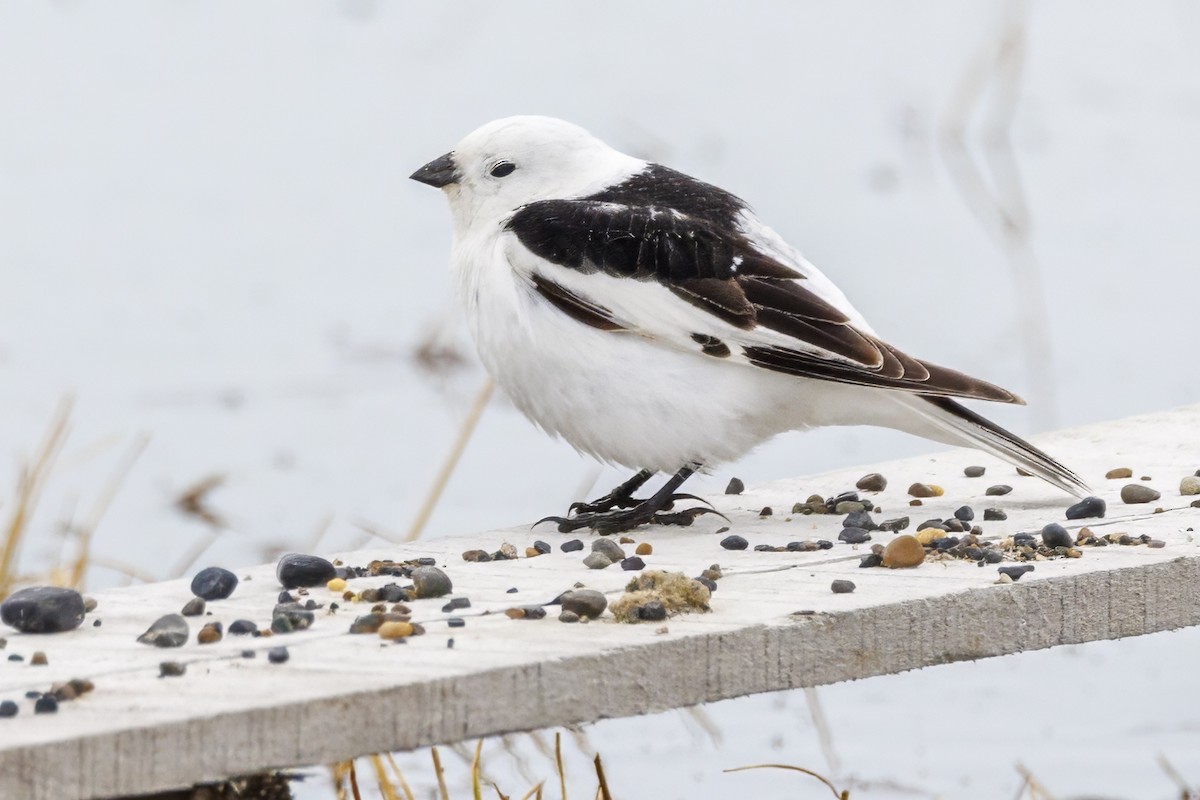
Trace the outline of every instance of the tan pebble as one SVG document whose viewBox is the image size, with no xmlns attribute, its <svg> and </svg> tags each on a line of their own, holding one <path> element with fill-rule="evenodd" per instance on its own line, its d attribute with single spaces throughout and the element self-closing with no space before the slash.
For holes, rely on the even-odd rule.
<svg viewBox="0 0 1200 800">
<path fill-rule="evenodd" d="M 917 498 L 926 498 L 936 496 L 933 485 L 926 484 L 917 482 L 912 484 L 908 489 L 908 494 Z"/>
<path fill-rule="evenodd" d="M 1200 476 L 1193 475 L 1182 478 L 1180 484 L 1180 494 L 1184 496 L 1196 495 L 1200 495 Z"/>
<path fill-rule="evenodd" d="M 353 591 L 347 590 L 342 595 L 344 601 L 351 602 L 357 600 L 357 597 Z"/>
<path fill-rule="evenodd" d="M 378 628 L 378 633 L 381 638 L 391 640 L 403 638 L 410 636 L 414 634 L 414 626 L 408 622 L 400 622 L 394 621 L 384 623 Z"/>
<path fill-rule="evenodd" d="M 1065 555 L 1069 558 L 1080 558 L 1083 554 L 1081 550 L 1074 548 L 1065 548 Z"/>
<path fill-rule="evenodd" d="M 1128 484 L 1121 488 L 1120 494 L 1122 501 L 1128 504 L 1136 504 L 1147 503 L 1160 499 L 1160 493 L 1150 487 L 1139 484 Z"/>
<path fill-rule="evenodd" d="M 525 616 L 525 611 L 520 608 L 509 608 L 503 613 L 511 619 L 523 619 Z"/>
<path fill-rule="evenodd" d="M 906 534 L 894 538 L 885 548 L 882 556 L 883 566 L 891 568 L 905 568 L 914 567 L 922 563 L 925 557 L 925 549 L 916 537 Z"/>
<path fill-rule="evenodd" d="M 197 634 L 197 642 L 200 644 L 206 644 L 218 642 L 222 639 L 222 632 L 218 624 L 210 623 L 204 626 Z"/>
<path fill-rule="evenodd" d="M 933 484 L 929 484 L 929 487 L 932 492 L 934 497 L 939 497 L 943 496 L 945 492 L 943 487 L 939 485 Z"/>
<path fill-rule="evenodd" d="M 346 588 L 347 584 L 345 580 L 341 578 L 334 578 L 327 582 L 327 589 L 334 592 L 343 592 Z"/>
<path fill-rule="evenodd" d="M 948 535 L 946 531 L 940 528 L 926 528 L 916 532 L 916 538 L 923 546 L 927 546 L 940 539 L 944 538 Z"/>
<path fill-rule="evenodd" d="M 517 558 L 517 553 L 515 545 L 505 542 L 499 547 L 499 552 L 509 559 L 512 560 Z"/>
<path fill-rule="evenodd" d="M 43 651 L 35 651 L 30 658 L 30 664 L 35 666 L 48 665 L 48 661 L 46 653 Z"/>
<path fill-rule="evenodd" d="M 525 550 L 525 554 L 526 558 L 533 558 L 538 556 L 542 554 L 535 548 L 533 547 L 527 547 Z"/>
<path fill-rule="evenodd" d="M 909 506 L 915 507 L 923 505 L 922 501 L 919 499 L 914 499 L 909 501 Z"/>
<path fill-rule="evenodd" d="M 1148 475 L 1144 475 L 1140 477 L 1141 482 L 1142 481 L 1147 482 L 1152 480 L 1152 477 Z"/>
<path fill-rule="evenodd" d="M 1131 469 L 1126 467 L 1111 469 L 1105 475 L 1105 479 L 1126 479 L 1131 478 L 1133 474 Z"/>
<path fill-rule="evenodd" d="M 643 542 L 638 544 L 635 550 L 636 555 L 643 556 L 652 554 L 653 548 L 651 544 L 647 542 Z"/>
<path fill-rule="evenodd" d="M 1091 529 L 1087 527 L 1082 527 L 1079 531 L 1076 538 L 1076 543 L 1080 544 L 1086 541 L 1092 537 L 1093 533 Z"/>
<path fill-rule="evenodd" d="M 1163 548 L 1166 546 L 1166 542 L 1164 540 L 1156 539 L 1152 539 L 1148 544 L 1148 548 Z"/>
<path fill-rule="evenodd" d="M 635 542 L 635 540 L 627 536 L 623 536 L 619 538 L 619 544 L 631 544 Z"/>
<path fill-rule="evenodd" d="M 1001 584 L 1009 584 L 1013 583 L 1013 578 L 1009 575 L 1002 572 L 994 583 Z"/>
</svg>

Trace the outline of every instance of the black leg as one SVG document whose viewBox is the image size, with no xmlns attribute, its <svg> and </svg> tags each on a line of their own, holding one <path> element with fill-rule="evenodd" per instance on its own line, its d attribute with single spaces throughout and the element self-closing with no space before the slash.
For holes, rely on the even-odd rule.
<svg viewBox="0 0 1200 800">
<path fill-rule="evenodd" d="M 615 508 L 628 508 L 636 506 L 639 502 L 632 497 L 633 493 L 642 487 L 653 475 L 651 471 L 643 469 L 606 495 L 590 502 L 573 502 L 569 508 L 568 514 L 602 512 L 611 510 Z"/>
<path fill-rule="evenodd" d="M 699 468 L 700 464 L 689 464 L 677 472 L 651 497 L 630 508 L 611 509 L 598 511 L 585 511 L 570 517 L 547 517 L 534 525 L 549 521 L 557 523 L 559 531 L 565 533 L 584 528 L 590 528 L 602 534 L 620 533 L 648 523 L 688 526 L 703 513 L 719 513 L 710 508 L 698 507 L 670 513 L 664 513 L 676 499 L 692 498 L 691 495 L 677 494 L 676 490 Z M 638 480 L 643 473 L 639 473 L 633 480 Z M 645 483 L 643 478 L 638 485 Z"/>
</svg>

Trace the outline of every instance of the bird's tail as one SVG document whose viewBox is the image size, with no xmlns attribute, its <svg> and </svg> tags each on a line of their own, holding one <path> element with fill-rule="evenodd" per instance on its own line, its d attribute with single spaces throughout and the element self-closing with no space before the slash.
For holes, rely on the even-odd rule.
<svg viewBox="0 0 1200 800">
<path fill-rule="evenodd" d="M 1091 494 L 1091 490 L 1076 474 L 1042 451 L 1021 438 L 947 397 L 906 394 L 895 397 L 911 410 L 922 416 L 924 420 L 946 436 L 947 441 L 977 448 L 1018 466 L 1064 491 L 1081 498 Z"/>
</svg>

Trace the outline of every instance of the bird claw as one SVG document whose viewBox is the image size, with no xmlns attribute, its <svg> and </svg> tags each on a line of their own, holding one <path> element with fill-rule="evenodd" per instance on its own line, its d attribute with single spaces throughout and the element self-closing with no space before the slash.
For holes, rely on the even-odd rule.
<svg viewBox="0 0 1200 800">
<path fill-rule="evenodd" d="M 568 514 L 587 513 L 598 513 L 607 512 L 617 508 L 622 509 L 634 508 L 644 502 L 627 495 L 620 495 L 610 494 L 589 502 L 574 502 L 569 507 Z"/>
<path fill-rule="evenodd" d="M 690 526 L 697 517 L 706 514 L 715 514 L 728 521 L 724 515 L 712 508 L 697 507 L 675 512 L 653 511 L 639 505 L 633 508 L 598 512 L 586 512 L 571 517 L 549 516 L 538 521 L 534 526 L 547 522 L 556 523 L 559 533 L 570 533 L 583 528 L 589 528 L 602 535 L 607 535 L 626 532 L 646 524 Z"/>
</svg>

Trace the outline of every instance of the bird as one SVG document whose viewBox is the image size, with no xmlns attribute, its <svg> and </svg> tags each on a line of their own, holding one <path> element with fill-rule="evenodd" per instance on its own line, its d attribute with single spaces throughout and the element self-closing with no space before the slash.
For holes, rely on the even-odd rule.
<svg viewBox="0 0 1200 800">
<path fill-rule="evenodd" d="M 454 222 L 450 261 L 454 287 L 483 365 L 520 411 L 539 428 L 602 462 L 637 470 L 632 477 L 599 499 L 571 504 L 566 516 L 545 517 L 565 532 L 586 528 L 602 533 L 622 532 L 646 524 L 688 525 L 710 507 L 673 511 L 681 486 L 691 475 L 728 463 L 782 432 L 838 425 L 876 425 L 993 454 L 1078 497 L 1090 494 L 1085 482 L 1051 456 L 958 402 L 963 399 L 1025 404 L 1016 394 L 983 380 L 909 355 L 882 339 L 838 287 L 732 193 L 668 167 L 624 154 L 575 124 L 546 116 L 513 116 L 491 121 L 466 136 L 452 150 L 417 169 L 410 179 L 444 191 Z M 633 495 L 659 472 L 670 476 L 659 490 L 642 500 Z"/>
</svg>

